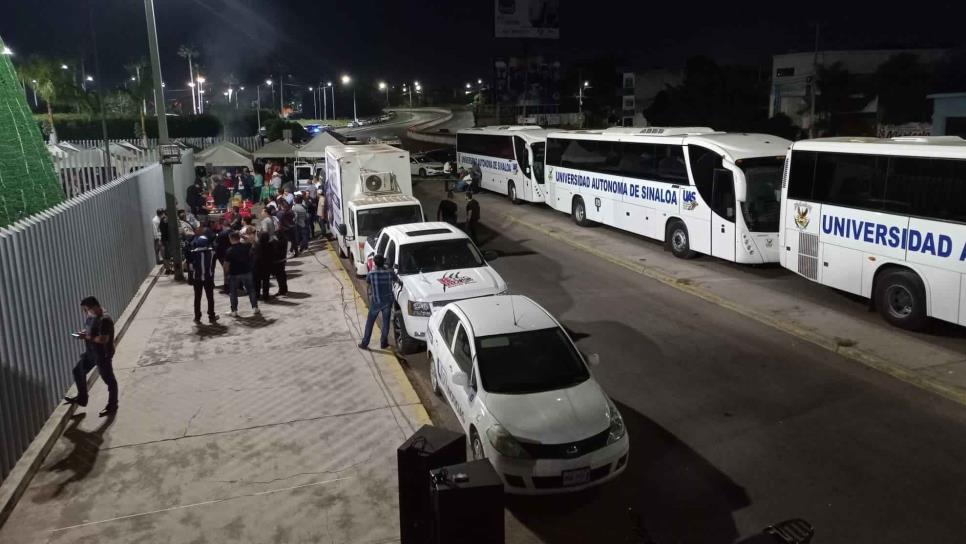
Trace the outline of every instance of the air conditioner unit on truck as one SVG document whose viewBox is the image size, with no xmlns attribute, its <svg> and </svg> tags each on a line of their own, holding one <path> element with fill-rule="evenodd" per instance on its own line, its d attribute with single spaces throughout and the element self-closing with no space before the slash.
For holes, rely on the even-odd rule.
<svg viewBox="0 0 966 544">
<path fill-rule="evenodd" d="M 326 163 L 327 185 L 326 191 L 327 219 L 335 236 L 340 256 L 350 258 L 358 275 L 366 275 L 364 248 L 367 238 L 375 236 L 386 226 L 425 221 L 420 202 L 412 194 L 412 184 L 409 152 L 384 144 L 373 145 L 331 146 L 326 147 Z"/>
</svg>

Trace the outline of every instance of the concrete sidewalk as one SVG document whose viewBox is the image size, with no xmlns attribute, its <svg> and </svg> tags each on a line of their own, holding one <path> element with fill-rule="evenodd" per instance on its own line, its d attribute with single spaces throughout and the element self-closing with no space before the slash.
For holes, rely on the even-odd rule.
<svg viewBox="0 0 966 544">
<path fill-rule="evenodd" d="M 776 265 L 757 267 L 730 263 L 710 257 L 682 260 L 665 251 L 661 243 L 608 227 L 585 228 L 576 225 L 569 216 L 541 204 L 513 205 L 503 196 L 485 192 L 478 196 L 483 224 L 497 232 L 512 222 L 585 251 L 611 263 L 728 309 L 910 383 L 966 405 L 966 328 L 936 321 L 928 333 L 915 333 L 891 327 L 875 313 L 870 313 L 866 302 L 802 278 Z M 430 216 L 434 216 L 437 204 L 443 193 L 441 180 L 420 182 L 414 190 Z M 790 339 L 788 349 L 795 349 L 795 341 Z M 462 217 L 462 201 L 458 195 Z"/>
<path fill-rule="evenodd" d="M 316 252 L 289 261 L 291 296 L 261 305 L 263 316 L 254 318 L 244 298 L 238 320 L 228 317 L 228 296 L 218 295 L 219 326 L 193 324 L 190 287 L 163 277 L 151 291 L 120 345 L 114 362 L 120 387 L 120 410 L 114 420 L 98 418 L 97 413 L 106 402 L 106 390 L 100 381 L 93 386 L 90 404 L 77 412 L 0 533 L 0 543 L 67 542 L 248 542 L 252 543 L 339 542 L 397 542 L 399 537 L 395 449 L 429 418 L 395 358 L 384 352 L 364 352 L 356 348 L 364 321 L 364 307 L 329 249 L 316 245 Z"/>
</svg>

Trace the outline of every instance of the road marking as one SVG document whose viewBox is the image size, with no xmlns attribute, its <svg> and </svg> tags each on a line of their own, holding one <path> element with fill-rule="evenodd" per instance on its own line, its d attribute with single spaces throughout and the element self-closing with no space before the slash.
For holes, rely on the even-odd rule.
<svg viewBox="0 0 966 544">
<path fill-rule="evenodd" d="M 657 269 L 634 262 L 622 260 L 592 246 L 574 240 L 562 234 L 505 212 L 499 212 L 509 221 L 533 230 L 578 249 L 592 254 L 620 267 L 662 283 L 682 292 L 692 295 L 712 304 L 722 307 L 840 355 L 865 366 L 879 371 L 917 387 L 926 390 L 966 406 L 966 390 L 940 382 L 903 367 L 869 352 L 853 346 L 842 346 L 833 338 L 829 338 L 794 323 L 776 318 L 768 314 L 739 304 L 719 296 L 697 285 Z"/>
</svg>

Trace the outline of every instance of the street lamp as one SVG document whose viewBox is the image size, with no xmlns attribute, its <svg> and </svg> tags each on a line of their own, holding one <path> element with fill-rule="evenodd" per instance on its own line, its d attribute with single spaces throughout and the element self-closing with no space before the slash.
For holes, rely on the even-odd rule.
<svg viewBox="0 0 966 544">
<path fill-rule="evenodd" d="M 313 108 L 314 118 L 316 119 L 318 118 L 317 113 L 317 109 L 318 104 L 316 93 L 314 87 L 309 87 L 308 89 L 312 95 L 313 101 Z"/>
<path fill-rule="evenodd" d="M 586 80 L 578 87 L 578 112 L 580 115 L 580 128 L 582 128 L 583 122 L 582 110 L 583 100 L 583 93 L 584 89 L 590 88 L 590 82 Z"/>
<path fill-rule="evenodd" d="M 358 121 L 356 103 L 355 87 L 353 87 L 353 117 L 354 121 Z M 348 86 L 351 84 L 351 80 L 350 76 L 344 74 L 341 78 L 342 85 Z"/>
<path fill-rule="evenodd" d="M 204 101 L 202 95 L 204 93 L 203 86 L 206 80 L 203 76 L 197 76 L 196 80 L 198 84 L 199 108 L 199 113 L 204 113 Z"/>
<path fill-rule="evenodd" d="M 326 87 L 332 93 L 333 103 L 332 111 L 334 120 L 336 117 L 336 108 L 334 88 L 332 87 L 332 83 L 333 82 L 329 81 L 326 83 Z M 325 118 L 327 121 L 327 114 L 325 114 Z"/>
<path fill-rule="evenodd" d="M 240 86 L 238 91 L 237 91 L 235 95 L 235 99 L 236 111 L 238 108 L 241 92 L 245 90 L 245 86 Z"/>
<path fill-rule="evenodd" d="M 69 68 L 66 64 L 62 64 L 61 67 L 62 70 L 68 70 Z"/>
<path fill-rule="evenodd" d="M 385 91 L 386 97 L 386 104 L 388 108 L 390 104 L 389 97 L 389 86 L 384 82 L 379 82 L 378 84 L 378 88 Z"/>
</svg>

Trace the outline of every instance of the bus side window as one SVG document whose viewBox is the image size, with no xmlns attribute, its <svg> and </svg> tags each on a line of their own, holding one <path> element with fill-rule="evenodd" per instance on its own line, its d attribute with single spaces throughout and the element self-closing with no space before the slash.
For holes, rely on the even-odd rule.
<svg viewBox="0 0 966 544">
<path fill-rule="evenodd" d="M 708 203 L 712 202 L 713 178 L 715 169 L 722 168 L 722 160 L 720 156 L 714 152 L 706 148 L 695 145 L 688 145 L 688 152 L 691 170 L 695 185 L 703 200 Z"/>
</svg>

